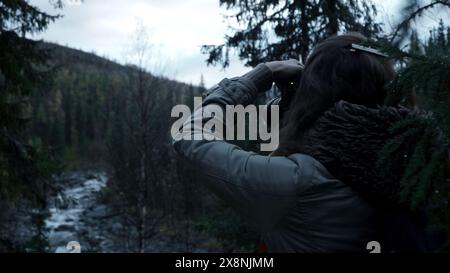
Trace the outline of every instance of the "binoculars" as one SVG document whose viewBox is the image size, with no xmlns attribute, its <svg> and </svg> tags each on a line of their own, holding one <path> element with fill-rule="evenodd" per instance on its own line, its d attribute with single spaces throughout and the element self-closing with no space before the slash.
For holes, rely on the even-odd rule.
<svg viewBox="0 0 450 273">
<path fill-rule="evenodd" d="M 277 82 L 273 85 L 271 90 L 269 91 L 269 95 L 272 99 L 267 102 L 269 109 L 273 105 L 278 105 L 280 110 L 280 119 L 282 119 L 283 115 L 288 109 L 291 102 L 295 94 L 299 87 L 301 79 L 301 76 L 296 79 L 286 82 Z"/>
</svg>

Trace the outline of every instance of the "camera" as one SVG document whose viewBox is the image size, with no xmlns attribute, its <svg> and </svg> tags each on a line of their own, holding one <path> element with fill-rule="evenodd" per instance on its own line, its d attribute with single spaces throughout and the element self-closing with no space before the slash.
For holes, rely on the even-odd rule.
<svg viewBox="0 0 450 273">
<path fill-rule="evenodd" d="M 288 109 L 291 102 L 295 94 L 299 87 L 301 79 L 301 75 L 300 77 L 289 81 L 281 82 L 275 82 L 270 91 L 270 97 L 272 97 L 267 104 L 269 108 L 273 105 L 278 105 L 280 109 L 280 120 L 282 119 L 284 114 Z"/>
</svg>

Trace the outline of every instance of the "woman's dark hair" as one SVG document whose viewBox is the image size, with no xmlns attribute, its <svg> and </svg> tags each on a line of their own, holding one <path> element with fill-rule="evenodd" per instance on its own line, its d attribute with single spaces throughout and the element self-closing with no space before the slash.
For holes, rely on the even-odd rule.
<svg viewBox="0 0 450 273">
<path fill-rule="evenodd" d="M 392 64 L 386 59 L 364 52 L 356 50 L 351 50 L 351 45 L 364 42 L 365 37 L 357 33 L 349 33 L 342 35 L 330 37 L 318 44 L 307 59 L 299 86 L 283 117 L 280 135 L 279 147 L 274 151 L 272 155 L 286 155 L 301 152 L 302 142 L 302 137 L 305 131 L 312 127 L 317 119 L 328 109 L 341 100 L 373 108 L 383 104 L 386 96 L 385 85 L 395 76 Z"/>
</svg>

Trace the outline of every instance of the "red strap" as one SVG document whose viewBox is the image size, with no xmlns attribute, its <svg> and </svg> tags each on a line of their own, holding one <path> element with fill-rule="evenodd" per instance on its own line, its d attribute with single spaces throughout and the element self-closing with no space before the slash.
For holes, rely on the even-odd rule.
<svg viewBox="0 0 450 273">
<path fill-rule="evenodd" d="M 267 245 L 265 244 L 263 240 L 261 240 L 258 245 L 258 253 L 267 253 Z"/>
</svg>

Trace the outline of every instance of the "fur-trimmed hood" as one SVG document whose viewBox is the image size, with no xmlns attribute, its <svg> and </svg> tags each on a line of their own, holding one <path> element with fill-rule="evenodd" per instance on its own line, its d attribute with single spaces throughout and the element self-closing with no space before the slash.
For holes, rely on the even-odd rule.
<svg viewBox="0 0 450 273">
<path fill-rule="evenodd" d="M 383 107 L 376 109 L 340 101 L 327 111 L 318 119 L 313 127 L 305 133 L 301 152 L 310 155 L 319 161 L 338 179 L 347 184 L 369 199 L 379 204 L 387 202 L 397 202 L 400 190 L 399 179 L 401 170 L 396 174 L 381 175 L 377 165 L 381 151 L 388 140 L 393 137 L 389 129 L 395 123 L 410 116 L 411 112 L 407 108 L 401 107 Z"/>
<path fill-rule="evenodd" d="M 398 251 L 421 251 L 425 252 L 449 247 L 446 239 L 450 233 L 449 223 L 450 217 L 449 207 L 450 175 L 450 151 L 448 143 L 430 115 L 409 110 L 403 107 L 382 107 L 375 109 L 340 101 L 322 115 L 316 122 L 314 126 L 305 133 L 301 152 L 312 156 L 323 164 L 332 175 L 352 188 L 374 205 L 383 209 L 383 232 L 386 243 L 391 249 Z M 428 219 L 432 220 L 433 232 L 426 228 Z"/>
</svg>

